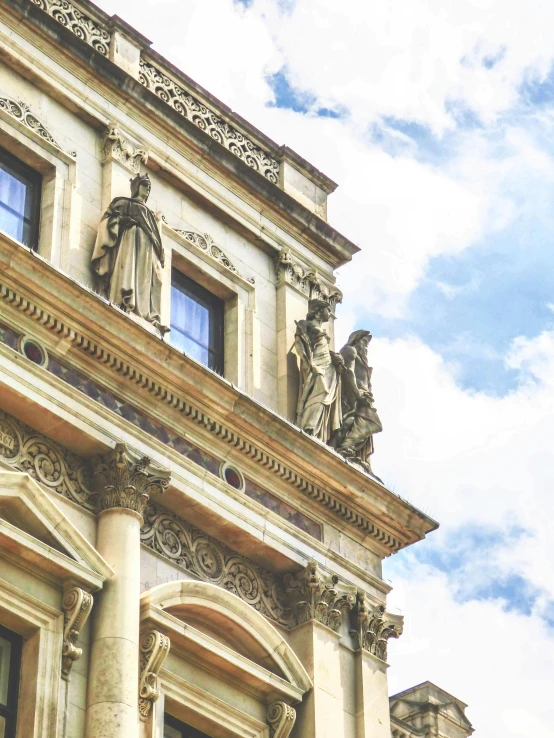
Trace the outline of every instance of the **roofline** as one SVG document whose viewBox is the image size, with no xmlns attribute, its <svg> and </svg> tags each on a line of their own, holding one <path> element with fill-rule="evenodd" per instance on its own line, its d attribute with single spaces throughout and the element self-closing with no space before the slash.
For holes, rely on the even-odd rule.
<svg viewBox="0 0 554 738">
<path fill-rule="evenodd" d="M 460 706 L 465 710 L 468 706 L 468 705 L 431 681 L 427 680 L 408 689 L 398 693 L 389 697 L 389 701 L 402 698 L 406 695 L 415 691 L 420 688 L 428 686 L 432 687 L 445 695 Z"/>
</svg>

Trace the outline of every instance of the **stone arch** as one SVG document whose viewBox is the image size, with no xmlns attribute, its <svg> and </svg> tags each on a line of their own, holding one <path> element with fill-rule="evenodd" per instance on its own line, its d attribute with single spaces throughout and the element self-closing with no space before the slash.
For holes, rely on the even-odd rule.
<svg viewBox="0 0 554 738">
<path fill-rule="evenodd" d="M 174 611 L 181 608 L 185 611 L 205 612 L 207 619 L 214 615 L 223 618 L 245 633 L 245 639 L 253 639 L 274 663 L 286 679 L 303 693 L 307 692 L 313 686 L 310 678 L 295 652 L 273 625 L 261 614 L 234 594 L 211 583 L 189 580 L 182 580 L 161 584 L 143 593 L 141 597 L 141 609 L 158 608 L 164 611 Z"/>
</svg>

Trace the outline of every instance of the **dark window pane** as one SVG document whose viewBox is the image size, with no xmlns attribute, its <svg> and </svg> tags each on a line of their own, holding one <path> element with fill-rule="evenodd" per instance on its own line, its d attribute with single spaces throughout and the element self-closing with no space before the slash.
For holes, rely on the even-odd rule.
<svg viewBox="0 0 554 738">
<path fill-rule="evenodd" d="M 0 738 L 15 738 L 17 711 L 22 640 L 20 636 L 0 626 Z"/>
<path fill-rule="evenodd" d="M 219 373 L 223 373 L 223 336 L 224 302 L 178 271 L 173 269 L 172 276 L 170 332 L 170 341 L 176 348 Z"/>
<path fill-rule="evenodd" d="M 0 229 L 8 234 L 13 238 L 28 246 L 35 247 L 38 230 L 40 181 L 40 176 L 8 153 L 0 149 Z"/>
<path fill-rule="evenodd" d="M 183 723 L 169 715 L 165 713 L 164 718 L 164 738 L 210 738 L 209 736 Z"/>
</svg>

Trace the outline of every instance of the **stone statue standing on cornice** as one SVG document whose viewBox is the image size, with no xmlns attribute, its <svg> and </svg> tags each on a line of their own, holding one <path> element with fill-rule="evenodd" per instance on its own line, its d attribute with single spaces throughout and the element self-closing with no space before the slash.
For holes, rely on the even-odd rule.
<svg viewBox="0 0 554 738">
<path fill-rule="evenodd" d="M 295 350 L 300 359 L 300 383 L 297 410 L 297 424 L 308 434 L 327 442 L 335 431 L 341 427 L 341 413 L 340 373 L 344 366 L 342 357 L 329 349 L 329 335 L 322 326 L 329 321 L 331 310 L 327 302 L 317 299 L 309 301 L 307 319 L 298 321 L 295 338 Z"/>
<path fill-rule="evenodd" d="M 91 263 L 93 269 L 98 276 L 99 292 L 124 311 L 135 313 L 158 328 L 162 334 L 167 330 L 160 322 L 162 275 L 164 263 L 164 251 L 156 219 L 153 212 L 145 205 L 150 193 L 151 185 L 148 175 L 138 174 L 131 182 L 131 197 L 117 197 L 111 202 L 100 223 Z"/>
<path fill-rule="evenodd" d="M 372 367 L 368 366 L 367 351 L 372 336 L 369 330 L 357 330 L 351 334 L 347 343 L 340 351 L 344 361 L 345 369 L 341 376 L 342 404 L 343 419 L 341 427 L 332 437 L 330 443 L 339 453 L 348 458 L 357 458 L 367 470 L 371 472 L 370 457 L 374 450 L 373 435 L 382 431 L 382 425 L 375 408 L 371 385 Z"/>
</svg>

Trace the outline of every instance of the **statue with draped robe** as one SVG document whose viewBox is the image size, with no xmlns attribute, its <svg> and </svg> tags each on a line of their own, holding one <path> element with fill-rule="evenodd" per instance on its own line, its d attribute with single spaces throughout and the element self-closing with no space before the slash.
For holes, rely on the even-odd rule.
<svg viewBox="0 0 554 738">
<path fill-rule="evenodd" d="M 150 193 L 151 185 L 148 174 L 138 174 L 131 182 L 131 197 L 117 197 L 111 202 L 100 223 L 91 263 L 92 267 L 98 278 L 98 292 L 125 311 L 134 313 L 153 324 L 163 335 L 168 329 L 160 324 L 162 276 L 164 264 L 164 251 L 156 218 L 146 204 Z"/>
<path fill-rule="evenodd" d="M 295 349 L 300 361 L 300 382 L 297 409 L 297 425 L 308 434 L 327 442 L 335 431 L 340 428 L 342 418 L 340 373 L 343 367 L 343 360 L 340 355 L 330 350 L 329 345 L 330 338 L 323 326 L 330 318 L 330 305 L 326 302 L 318 299 L 309 301 L 307 319 L 298 321 L 295 338 Z"/>
<path fill-rule="evenodd" d="M 344 371 L 341 376 L 342 422 L 340 429 L 331 438 L 330 445 L 347 458 L 355 458 L 369 471 L 371 472 L 370 457 L 374 450 L 373 435 L 382 431 L 382 425 L 375 407 L 371 384 L 372 368 L 368 365 L 367 350 L 372 337 L 368 330 L 357 330 L 351 334 L 347 343 L 340 351 L 344 361 Z"/>
</svg>

